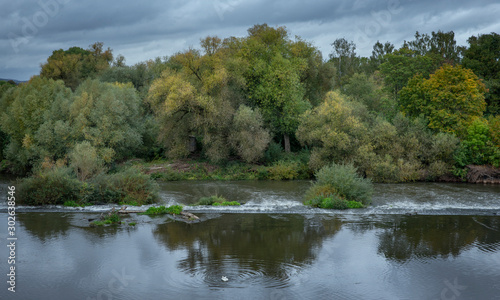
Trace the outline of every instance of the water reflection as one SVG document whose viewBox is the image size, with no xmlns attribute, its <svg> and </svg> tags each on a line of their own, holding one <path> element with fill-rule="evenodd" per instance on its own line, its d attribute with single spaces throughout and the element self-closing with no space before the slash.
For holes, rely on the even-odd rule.
<svg viewBox="0 0 500 300">
<path fill-rule="evenodd" d="M 24 226 L 29 233 L 43 242 L 55 238 L 59 238 L 66 235 L 71 226 L 70 224 L 73 214 L 69 213 L 18 213 L 17 221 Z"/>
<path fill-rule="evenodd" d="M 487 249 L 487 251 L 497 251 L 500 247 L 500 218 L 496 217 L 474 216 L 404 216 L 396 221 L 379 236 L 380 241 L 378 251 L 387 258 L 393 260 L 403 262 L 413 258 L 446 258 L 450 256 L 456 257 L 465 250 L 477 245 L 481 245 L 480 249 Z"/>
<path fill-rule="evenodd" d="M 230 275 L 248 283 L 256 278 L 267 277 L 266 284 L 274 287 L 287 285 L 291 274 L 313 262 L 324 238 L 330 237 L 340 230 L 342 224 L 339 219 L 326 220 L 318 216 L 309 219 L 299 215 L 254 215 L 230 214 L 220 218 L 208 220 L 201 224 L 188 224 L 177 222 L 157 225 L 153 233 L 156 239 L 171 250 L 185 249 L 188 255 L 178 263 L 179 269 L 194 276 L 200 276 L 211 285 L 218 286 L 220 281 L 219 274 L 225 274 L 227 269 L 233 269 Z"/>
<path fill-rule="evenodd" d="M 137 299 L 189 298 L 214 299 L 437 299 L 444 293 L 448 297 L 453 296 L 447 283 L 464 286 L 459 295 L 465 299 L 493 299 L 500 289 L 498 285 L 500 254 L 500 217 L 482 216 L 419 216 L 383 215 L 350 216 L 319 214 L 310 215 L 290 214 L 211 214 L 201 215 L 203 222 L 192 224 L 173 221 L 167 217 L 136 216 L 139 222 L 135 227 L 125 225 L 94 228 L 83 226 L 97 214 L 81 213 L 20 213 L 19 235 L 22 242 L 19 247 L 20 267 L 30 271 L 19 276 L 19 299 L 73 299 L 76 294 L 82 298 Z M 123 273 L 128 276 L 127 286 L 117 285 Z M 4 291 L 0 290 L 0 298 L 9 299 Z M 228 276 L 229 282 L 221 282 L 221 276 Z M 0 266 L 5 269 L 5 260 Z"/>
</svg>

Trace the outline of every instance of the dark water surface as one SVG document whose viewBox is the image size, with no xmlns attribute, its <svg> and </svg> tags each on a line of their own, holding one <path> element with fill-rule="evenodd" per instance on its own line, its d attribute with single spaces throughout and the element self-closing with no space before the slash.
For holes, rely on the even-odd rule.
<svg viewBox="0 0 500 300">
<path fill-rule="evenodd" d="M 300 202 L 308 182 L 178 182 L 163 184 L 162 201 L 166 204 L 181 203 L 186 205 L 205 195 L 217 194 L 247 203 L 238 208 L 209 209 L 200 207 L 185 207 L 201 217 L 201 222 L 190 224 L 173 220 L 168 216 L 155 217 L 130 215 L 123 225 L 94 228 L 89 227 L 88 219 L 96 218 L 103 208 L 87 208 L 81 211 L 57 207 L 20 209 L 16 217 L 16 294 L 7 292 L 8 253 L 7 240 L 7 214 L 4 209 L 0 214 L 0 274 L 5 274 L 0 289 L 0 299 L 500 299 L 500 216 L 500 190 L 498 186 L 434 184 L 377 185 L 372 207 L 366 209 L 336 212 L 304 208 Z M 2 200 L 5 194 L 5 181 L 2 186 Z M 227 283 L 221 280 L 222 275 L 229 277 Z M 128 226 L 128 222 L 136 222 L 136 226 Z"/>
</svg>

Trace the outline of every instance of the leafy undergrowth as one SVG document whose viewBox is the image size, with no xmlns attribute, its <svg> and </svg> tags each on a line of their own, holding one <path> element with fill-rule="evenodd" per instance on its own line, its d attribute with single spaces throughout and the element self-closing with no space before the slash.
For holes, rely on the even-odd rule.
<svg viewBox="0 0 500 300">
<path fill-rule="evenodd" d="M 348 209 L 363 208 L 364 206 L 363 204 L 357 201 L 352 201 L 354 200 L 349 201 L 336 195 L 331 195 L 328 197 L 318 196 L 310 200 L 305 201 L 304 204 L 309 206 L 314 207 L 329 209 L 336 209 L 341 210 Z"/>
<path fill-rule="evenodd" d="M 312 178 L 312 173 L 307 164 L 307 160 L 302 158 L 299 159 L 291 155 L 290 157 L 282 159 L 278 161 L 271 162 L 266 165 L 250 164 L 238 161 L 231 161 L 221 164 L 214 164 L 201 160 L 188 160 L 176 161 L 160 160 L 147 163 L 139 161 L 134 161 L 129 163 L 140 167 L 145 174 L 150 174 L 152 178 L 163 181 L 196 180 L 285 180 L 308 179 Z"/>
<path fill-rule="evenodd" d="M 223 206 L 238 206 L 242 204 L 236 201 L 226 201 L 228 200 L 221 196 L 214 195 L 214 196 L 200 198 L 198 202 L 192 205 L 194 205 Z"/>
<path fill-rule="evenodd" d="M 183 207 L 180 205 L 171 205 L 173 206 L 165 207 L 166 206 L 152 207 L 148 208 L 145 212 L 138 214 L 145 215 L 151 215 L 168 214 L 179 215 L 183 211 Z"/>
<path fill-rule="evenodd" d="M 94 205 L 90 203 L 78 203 L 75 201 L 71 200 L 69 201 L 65 201 L 63 204 L 64 206 L 69 207 L 82 207 Z"/>
<path fill-rule="evenodd" d="M 114 224 L 121 224 L 121 218 L 119 214 L 115 212 L 113 213 L 112 213 L 102 220 L 94 221 L 91 224 L 91 226 L 100 226 Z"/>
</svg>

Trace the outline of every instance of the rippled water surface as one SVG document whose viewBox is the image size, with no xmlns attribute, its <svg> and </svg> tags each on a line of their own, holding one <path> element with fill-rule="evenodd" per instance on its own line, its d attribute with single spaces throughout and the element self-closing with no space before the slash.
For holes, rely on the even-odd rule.
<svg viewBox="0 0 500 300">
<path fill-rule="evenodd" d="M 303 193 L 310 182 L 186 182 L 166 183 L 162 185 L 162 202 L 166 204 L 180 203 L 200 217 L 200 222 L 190 224 L 174 220 L 168 216 L 149 217 L 132 214 L 124 219 L 124 225 L 90 228 L 88 219 L 97 218 L 103 208 L 69 209 L 58 207 L 21 209 L 17 215 L 16 294 L 8 293 L 6 282 L 0 286 L 0 299 L 500 299 L 500 216 L 500 191 L 498 186 L 421 183 L 397 185 L 376 185 L 372 206 L 366 209 L 336 212 L 306 208 L 301 205 Z M 246 204 L 236 208 L 188 207 L 200 197 L 217 194 Z M 0 249 L 0 272 L 7 272 L 8 249 L 4 245 Z M 6 244 L 7 225 L 0 225 L 1 243 Z M 0 215 L 0 222 L 7 224 L 7 215 L 4 210 Z M 228 277 L 227 283 L 221 280 L 222 276 Z M 5 195 L 5 180 L 1 192 Z"/>
</svg>

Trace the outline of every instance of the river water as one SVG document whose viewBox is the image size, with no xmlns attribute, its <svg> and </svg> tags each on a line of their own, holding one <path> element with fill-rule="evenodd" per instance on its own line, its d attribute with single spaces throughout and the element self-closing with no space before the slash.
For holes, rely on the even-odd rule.
<svg viewBox="0 0 500 300">
<path fill-rule="evenodd" d="M 78 209 L 58 207 L 31 208 L 18 206 L 16 218 L 16 294 L 7 291 L 9 248 L 0 246 L 0 274 L 5 274 L 0 289 L 0 299 L 281 299 L 500 299 L 500 215 L 500 186 L 430 183 L 374 185 L 373 205 L 366 209 L 335 211 L 307 208 L 301 204 L 303 193 L 311 185 L 308 181 L 278 182 L 259 181 L 205 182 L 171 182 L 162 184 L 161 200 L 164 205 L 181 204 L 201 218 L 199 223 L 178 222 L 169 216 L 142 216 L 130 214 L 122 225 L 92 228 L 88 222 L 112 206 Z M 244 203 L 241 207 L 212 208 L 187 206 L 202 197 L 215 194 Z M 7 246 L 7 216 L 5 202 L 0 207 L 0 241 Z M 0 178 L 1 199 L 5 200 L 7 181 Z M 221 281 L 223 275 L 229 281 Z"/>
</svg>

